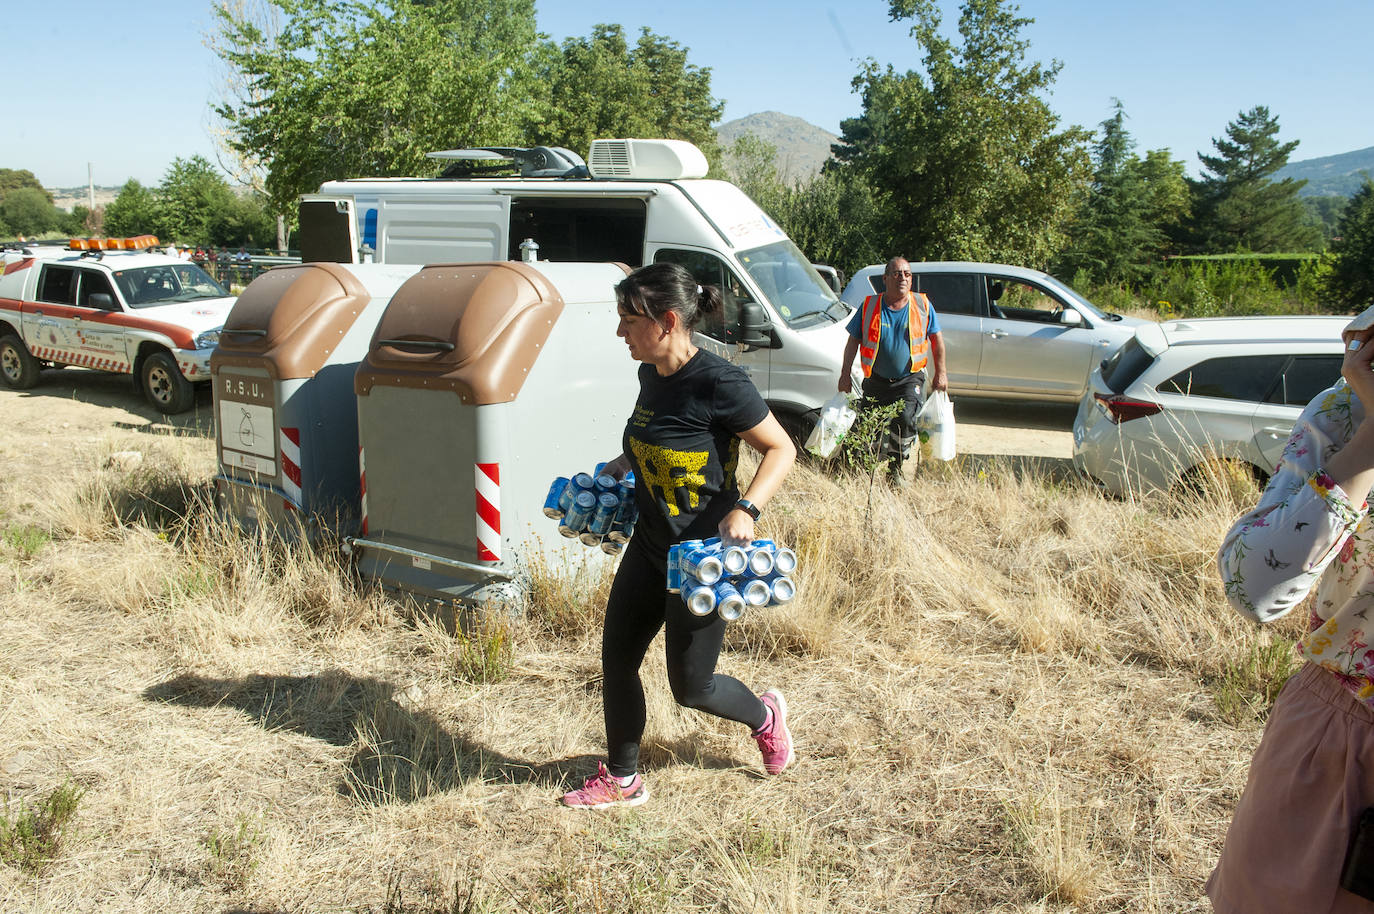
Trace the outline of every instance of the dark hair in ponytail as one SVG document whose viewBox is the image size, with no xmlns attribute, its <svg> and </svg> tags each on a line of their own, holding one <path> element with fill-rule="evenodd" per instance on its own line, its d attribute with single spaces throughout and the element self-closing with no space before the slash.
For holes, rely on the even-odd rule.
<svg viewBox="0 0 1374 914">
<path fill-rule="evenodd" d="M 642 267 L 634 271 L 615 287 L 618 306 L 627 313 L 648 317 L 659 324 L 667 311 L 676 311 L 680 321 L 689 331 L 695 328 L 701 319 L 721 312 L 723 305 L 721 292 L 717 286 L 699 284 L 687 269 L 677 263 L 663 262 Z"/>
</svg>

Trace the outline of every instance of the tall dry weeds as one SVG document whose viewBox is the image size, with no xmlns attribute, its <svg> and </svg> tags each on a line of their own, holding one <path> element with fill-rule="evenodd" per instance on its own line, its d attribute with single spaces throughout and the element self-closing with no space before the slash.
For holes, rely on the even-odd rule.
<svg viewBox="0 0 1374 914">
<path fill-rule="evenodd" d="M 242 530 L 210 509 L 195 462 L 155 449 L 128 467 L 93 460 L 64 505 L 4 503 L 6 521 L 51 532 L 38 549 L 0 549 L 0 671 L 9 743 L 0 750 L 0 786 L 23 801 L 70 779 L 84 789 L 80 831 L 38 878 L 0 867 L 0 905 L 36 910 L 370 910 L 460 894 L 484 911 L 1195 911 L 1278 671 L 1270 656 L 1274 642 L 1225 608 L 1211 556 L 1238 507 L 1232 494 L 1119 502 L 1006 462 L 922 468 L 904 492 L 799 466 L 765 515 L 759 531 L 798 550 L 800 595 L 791 605 L 752 612 L 730 628 L 720 669 L 754 686 L 786 689 L 801 762 L 781 778 L 760 778 L 756 751 L 741 727 L 674 706 L 656 644 L 643 668 L 650 713 L 642 751 L 652 802 L 628 812 L 585 816 L 557 808 L 553 798 L 589 772 L 603 752 L 597 639 L 608 580 L 537 567 L 527 578 L 528 613 L 501 623 L 509 650 L 496 677 L 459 665 L 475 632 L 400 604 L 357 581 L 337 550 Z"/>
</svg>

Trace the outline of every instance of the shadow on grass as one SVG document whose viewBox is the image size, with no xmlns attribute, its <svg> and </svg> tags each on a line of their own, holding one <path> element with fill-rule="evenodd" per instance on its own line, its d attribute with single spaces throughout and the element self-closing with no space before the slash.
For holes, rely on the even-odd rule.
<svg viewBox="0 0 1374 914">
<path fill-rule="evenodd" d="M 194 708 L 234 707 L 268 731 L 287 730 L 354 751 L 338 789 L 344 795 L 366 804 L 410 802 L 475 781 L 542 784 L 559 793 L 595 769 L 596 756 L 582 755 L 544 762 L 515 759 L 449 730 L 430 713 L 410 708 L 393 683 L 334 670 L 306 676 L 258 675 L 225 679 L 186 674 L 146 689 L 143 699 Z"/>
</svg>

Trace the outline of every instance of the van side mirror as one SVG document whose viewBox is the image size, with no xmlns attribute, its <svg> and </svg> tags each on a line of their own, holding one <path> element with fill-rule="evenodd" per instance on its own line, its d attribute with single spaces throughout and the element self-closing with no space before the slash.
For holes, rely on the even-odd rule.
<svg viewBox="0 0 1374 914">
<path fill-rule="evenodd" d="M 1059 323 L 1069 326 L 1078 326 L 1083 324 L 1083 318 L 1080 312 L 1073 308 L 1067 307 L 1060 313 Z"/>
<path fill-rule="evenodd" d="M 775 334 L 771 323 L 762 305 L 755 301 L 740 302 L 739 311 L 739 333 L 737 341 L 740 345 L 761 348 L 778 348 L 780 343 Z"/>
</svg>

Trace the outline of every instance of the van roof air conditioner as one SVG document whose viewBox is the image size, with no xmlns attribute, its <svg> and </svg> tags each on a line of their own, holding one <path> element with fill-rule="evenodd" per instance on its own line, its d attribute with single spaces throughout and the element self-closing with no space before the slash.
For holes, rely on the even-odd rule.
<svg viewBox="0 0 1374 914">
<path fill-rule="evenodd" d="M 709 166 L 704 154 L 693 144 L 686 141 L 658 139 L 601 139 L 593 141 L 588 159 L 588 168 L 593 178 L 625 178 L 647 180 L 669 180 L 706 177 Z"/>
</svg>

